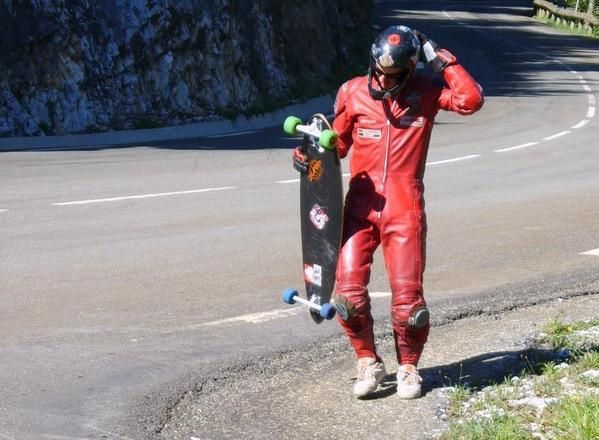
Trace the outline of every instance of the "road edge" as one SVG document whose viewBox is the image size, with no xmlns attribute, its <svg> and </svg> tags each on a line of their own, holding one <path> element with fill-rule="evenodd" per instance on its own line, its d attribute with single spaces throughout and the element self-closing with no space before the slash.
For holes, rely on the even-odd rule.
<svg viewBox="0 0 599 440">
<path fill-rule="evenodd" d="M 261 129 L 281 125 L 285 117 L 291 115 L 306 118 L 315 113 L 329 112 L 333 105 L 333 96 L 325 95 L 285 107 L 271 113 L 248 117 L 241 116 L 233 120 L 222 120 L 189 124 L 152 129 L 127 130 L 102 133 L 51 136 L 0 138 L 0 152 L 31 150 L 66 147 L 89 148 L 104 146 L 125 145 L 152 142 L 176 140 L 234 133 L 244 131 Z"/>
</svg>

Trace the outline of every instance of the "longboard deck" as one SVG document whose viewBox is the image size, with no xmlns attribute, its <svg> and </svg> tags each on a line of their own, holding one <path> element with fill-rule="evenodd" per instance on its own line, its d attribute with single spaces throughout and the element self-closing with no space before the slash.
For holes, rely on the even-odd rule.
<svg viewBox="0 0 599 440">
<path fill-rule="evenodd" d="M 300 177 L 300 200 L 301 234 L 305 287 L 308 300 L 320 305 L 330 303 L 335 283 L 335 276 L 341 239 L 343 218 L 343 188 L 340 161 L 336 149 L 326 149 L 320 146 L 316 137 L 304 135 L 302 149 L 308 160 L 308 171 Z M 315 124 L 320 131 L 331 126 L 323 115 L 317 114 L 308 121 L 308 125 Z M 310 310 L 313 320 L 319 324 L 323 319 L 317 311 Z"/>
</svg>

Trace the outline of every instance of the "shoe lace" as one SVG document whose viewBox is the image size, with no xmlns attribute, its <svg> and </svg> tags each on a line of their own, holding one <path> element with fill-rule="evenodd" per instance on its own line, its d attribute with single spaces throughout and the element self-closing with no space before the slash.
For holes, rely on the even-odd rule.
<svg viewBox="0 0 599 440">
<path fill-rule="evenodd" d="M 413 385 L 418 384 L 422 382 L 422 377 L 418 374 L 417 370 L 410 371 L 402 370 L 402 373 L 400 379 L 402 382 L 408 385 Z"/>
<path fill-rule="evenodd" d="M 375 378 L 375 368 L 376 364 L 371 364 L 373 365 L 360 365 L 358 369 L 358 380 L 362 381 L 366 380 L 370 380 Z"/>
</svg>

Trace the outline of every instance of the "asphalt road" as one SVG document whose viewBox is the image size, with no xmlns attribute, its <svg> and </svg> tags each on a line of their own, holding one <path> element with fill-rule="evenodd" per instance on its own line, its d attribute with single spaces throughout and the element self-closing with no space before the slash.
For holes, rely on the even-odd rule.
<svg viewBox="0 0 599 440">
<path fill-rule="evenodd" d="M 282 288 L 302 285 L 296 174 L 290 166 L 290 150 L 298 141 L 282 137 L 279 127 L 232 136 L 192 139 L 154 145 L 0 153 L 0 439 L 137 438 L 147 428 L 156 429 L 185 389 L 183 385 L 226 365 L 252 365 L 291 344 L 301 350 L 314 338 L 336 337 L 340 331 L 334 322 L 315 327 L 304 311 L 281 303 Z M 454 52 L 485 89 L 486 103 L 481 112 L 468 118 L 440 113 L 431 144 L 425 181 L 429 224 L 426 294 L 434 314 L 455 303 L 466 312 L 483 297 L 500 299 L 507 292 L 525 303 L 538 301 L 546 285 L 568 287 L 596 279 L 599 262 L 599 172 L 597 98 L 599 83 L 599 42 L 564 34 L 534 22 L 524 1 L 433 2 L 378 1 L 376 24 L 407 23 Z M 380 254 L 376 258 L 370 291 L 376 292 L 375 318 L 388 317 L 388 287 Z"/>
</svg>

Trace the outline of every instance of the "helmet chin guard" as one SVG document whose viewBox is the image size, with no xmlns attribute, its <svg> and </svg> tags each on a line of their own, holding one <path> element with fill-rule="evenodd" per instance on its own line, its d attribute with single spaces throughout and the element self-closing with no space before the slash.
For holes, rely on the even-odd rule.
<svg viewBox="0 0 599 440">
<path fill-rule="evenodd" d="M 396 85 L 389 89 L 385 89 L 381 88 L 377 89 L 372 85 L 373 77 L 373 73 L 375 66 L 373 59 L 371 57 L 371 65 L 368 71 L 368 86 L 369 92 L 372 98 L 376 100 L 384 100 L 393 98 L 397 96 L 401 91 L 407 83 L 412 75 L 413 71 L 406 71 L 399 77 Z"/>
<path fill-rule="evenodd" d="M 371 47 L 370 60 L 370 65 L 368 73 L 368 84 L 369 92 L 372 98 L 378 100 L 390 99 L 398 95 L 405 86 L 412 75 L 420 56 L 420 42 L 413 30 L 405 26 L 392 26 L 381 32 L 375 39 Z M 390 89 L 376 88 L 372 83 L 374 79 L 378 82 L 378 78 L 376 78 L 374 72 L 377 64 L 384 68 L 400 68 L 405 72 L 397 78 L 397 84 Z"/>
</svg>

